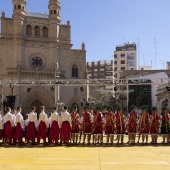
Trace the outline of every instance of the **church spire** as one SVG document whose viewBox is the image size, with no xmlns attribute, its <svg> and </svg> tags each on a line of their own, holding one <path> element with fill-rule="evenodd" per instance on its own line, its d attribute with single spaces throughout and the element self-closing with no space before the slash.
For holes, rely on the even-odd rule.
<svg viewBox="0 0 170 170">
<path fill-rule="evenodd" d="M 15 36 L 19 36 L 23 35 L 24 24 L 23 23 L 25 19 L 25 14 L 26 14 L 25 10 L 26 6 L 26 0 L 12 0 L 13 4 L 13 32 Z"/>
<path fill-rule="evenodd" d="M 60 0 L 49 0 L 49 4 L 48 7 L 49 11 L 49 15 L 50 19 L 57 19 L 59 24 L 60 22 L 60 8 L 61 10 L 60 5 Z"/>
</svg>

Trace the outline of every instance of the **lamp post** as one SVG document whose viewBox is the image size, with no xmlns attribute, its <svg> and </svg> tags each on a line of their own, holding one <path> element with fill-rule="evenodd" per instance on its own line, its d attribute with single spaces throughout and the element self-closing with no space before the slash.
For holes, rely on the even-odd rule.
<svg viewBox="0 0 170 170">
<path fill-rule="evenodd" d="M 60 100 L 60 88 L 58 82 L 54 83 L 58 85 L 55 85 L 55 103 L 58 103 Z M 56 80 L 60 77 L 59 64 L 57 61 L 56 65 L 56 69 L 55 76 Z"/>
</svg>

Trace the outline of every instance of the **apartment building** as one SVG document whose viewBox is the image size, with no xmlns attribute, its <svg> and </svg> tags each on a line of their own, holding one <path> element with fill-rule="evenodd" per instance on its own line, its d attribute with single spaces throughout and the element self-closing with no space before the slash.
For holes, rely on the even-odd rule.
<svg viewBox="0 0 170 170">
<path fill-rule="evenodd" d="M 90 79 L 109 79 L 114 81 L 114 61 L 112 60 L 106 60 L 102 61 L 99 61 L 87 62 L 87 74 L 89 78 Z M 100 86 L 96 87 L 93 86 L 89 87 L 89 95 L 91 98 L 98 99 L 98 102 L 100 102 L 102 101 L 102 97 L 107 96 L 107 97 L 112 96 L 113 98 L 114 94 L 114 87 L 113 85 L 109 85 L 107 86 Z"/>
<path fill-rule="evenodd" d="M 136 70 L 137 68 L 137 56 L 136 45 L 135 43 L 129 44 L 131 43 L 125 43 L 124 45 L 116 46 L 116 50 L 114 52 L 114 67 L 115 79 L 120 79 L 120 72 L 124 71 L 125 70 Z"/>
<path fill-rule="evenodd" d="M 166 69 L 169 70 L 170 70 L 170 62 L 167 62 L 166 65 Z"/>
</svg>

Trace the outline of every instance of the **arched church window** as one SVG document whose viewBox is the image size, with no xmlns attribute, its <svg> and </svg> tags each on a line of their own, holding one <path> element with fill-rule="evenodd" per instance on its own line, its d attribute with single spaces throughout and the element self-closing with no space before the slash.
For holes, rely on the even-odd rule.
<svg viewBox="0 0 170 170">
<path fill-rule="evenodd" d="M 21 9 L 21 5 L 18 5 L 18 9 Z"/>
<path fill-rule="evenodd" d="M 43 37 L 48 37 L 48 28 L 47 27 L 43 27 Z"/>
<path fill-rule="evenodd" d="M 35 26 L 35 36 L 39 37 L 40 35 L 40 27 L 39 26 Z"/>
<path fill-rule="evenodd" d="M 31 25 L 27 25 L 26 30 L 26 35 L 31 36 L 32 36 L 32 26 Z"/>
<path fill-rule="evenodd" d="M 75 65 L 73 65 L 72 68 L 72 77 L 78 77 L 78 67 Z"/>
<path fill-rule="evenodd" d="M 56 10 L 54 10 L 54 14 L 56 14 Z"/>
</svg>

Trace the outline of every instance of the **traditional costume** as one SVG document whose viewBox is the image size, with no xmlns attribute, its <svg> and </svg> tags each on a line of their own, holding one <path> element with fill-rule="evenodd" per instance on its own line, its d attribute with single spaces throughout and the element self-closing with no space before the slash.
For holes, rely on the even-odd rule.
<svg viewBox="0 0 170 170">
<path fill-rule="evenodd" d="M 169 122 L 170 116 L 168 110 L 168 108 L 167 107 L 163 107 L 162 110 L 162 115 L 161 113 L 162 118 L 161 129 L 161 134 L 169 134 Z"/>
<path fill-rule="evenodd" d="M 157 141 L 159 130 L 160 123 L 159 122 L 159 116 L 157 112 L 157 108 L 155 107 L 153 107 L 152 110 L 152 114 L 150 120 L 150 132 L 152 140 L 151 143 L 156 144 L 157 142 Z"/>
<path fill-rule="evenodd" d="M 69 113 L 67 112 L 67 108 L 68 107 L 64 106 L 64 110 L 61 114 L 61 137 L 60 135 L 61 142 L 67 143 L 67 145 L 70 139 L 71 125 L 71 117 Z"/>
<path fill-rule="evenodd" d="M 59 139 L 59 127 L 61 127 L 60 123 L 59 114 L 57 112 L 57 108 L 55 108 L 53 113 L 51 115 L 50 131 L 49 136 L 49 141 L 50 139 L 49 143 L 52 144 L 50 143 L 55 142 L 55 144 L 57 144 Z"/>
<path fill-rule="evenodd" d="M 101 111 L 99 109 L 95 115 L 94 115 L 93 130 L 93 134 L 102 134 L 103 133 L 102 128 L 102 118 L 103 116 Z"/>
<path fill-rule="evenodd" d="M 79 132 L 79 126 L 80 118 L 78 113 L 77 112 L 77 106 L 73 106 L 73 112 L 71 114 L 72 127 L 71 130 L 73 143 L 76 143 L 77 143 Z M 76 142 L 75 142 L 75 138 L 76 138 Z"/>
<path fill-rule="evenodd" d="M 159 116 L 157 112 L 157 108 L 155 107 L 153 107 L 152 110 L 152 114 L 150 120 L 150 134 L 158 134 L 159 130 L 160 123 L 159 120 Z"/>
<path fill-rule="evenodd" d="M 33 111 L 32 109 L 32 112 L 28 114 L 28 123 L 29 121 L 26 135 L 27 141 L 28 144 L 31 140 L 32 144 L 35 144 L 36 131 L 38 127 L 38 123 L 37 116 L 34 109 Z"/>
<path fill-rule="evenodd" d="M 90 140 L 92 131 L 92 119 L 91 115 L 89 111 L 89 107 L 87 104 L 84 108 L 85 111 L 83 115 L 83 130 L 84 134 L 83 145 L 85 143 L 86 135 L 88 135 L 88 144 L 90 144 Z"/>
<path fill-rule="evenodd" d="M 142 111 L 142 112 L 139 119 L 139 130 L 141 134 L 148 134 L 149 132 L 149 114 L 145 111 L 147 111 L 147 106 L 143 106 L 141 107 Z"/>
<path fill-rule="evenodd" d="M 129 115 L 128 128 L 130 144 L 135 144 L 135 141 L 137 129 L 137 120 L 138 116 L 136 112 L 135 113 L 136 106 L 135 105 L 131 105 L 130 110 L 131 108 L 131 111 Z"/>
<path fill-rule="evenodd" d="M 102 109 L 103 108 L 99 105 L 98 107 L 97 105 L 97 112 L 94 116 L 93 129 L 94 140 L 95 144 L 98 143 L 99 141 L 97 142 L 97 137 L 99 137 L 100 143 L 101 145 L 103 142 L 103 138 L 102 140 L 103 136 L 103 131 L 102 127 L 103 121 L 103 116 L 101 111 Z"/>
<path fill-rule="evenodd" d="M 169 119 L 170 121 L 169 109 L 167 107 L 163 107 L 162 110 L 162 114 L 161 115 L 162 119 L 161 128 L 161 134 L 163 138 L 163 142 L 161 143 L 165 143 L 165 137 L 167 140 L 167 144 L 169 142 L 169 138 L 170 128 L 169 130 L 170 126 Z"/>
<path fill-rule="evenodd" d="M 23 116 L 22 116 L 20 112 L 19 111 L 16 115 L 16 125 L 14 135 L 14 140 L 19 142 L 17 143 L 20 144 L 21 144 L 23 136 L 24 124 Z"/>
<path fill-rule="evenodd" d="M 114 134 L 115 130 L 115 116 L 113 112 L 111 111 L 110 111 L 106 113 L 106 119 L 105 117 L 106 121 L 105 130 L 106 135 L 109 134 Z"/>
<path fill-rule="evenodd" d="M 40 143 L 40 139 L 43 139 L 43 144 L 46 144 L 47 130 L 47 129 L 49 126 L 48 118 L 46 112 L 45 114 L 44 110 L 45 109 L 43 105 L 41 108 L 41 113 L 39 115 L 39 122 L 38 131 L 37 142 Z"/>
<path fill-rule="evenodd" d="M 13 132 L 14 124 L 13 115 L 10 113 L 11 109 L 8 109 L 8 112 L 5 114 L 4 119 L 5 121 L 4 124 L 5 122 L 4 135 L 5 144 L 11 144 L 13 136 Z"/>
<path fill-rule="evenodd" d="M 87 105 L 85 108 L 85 111 L 83 115 L 83 128 L 84 134 L 91 134 L 92 132 L 91 126 L 92 120 L 90 112 L 88 110 L 89 107 Z"/>
<path fill-rule="evenodd" d="M 124 114 L 122 112 L 122 108 L 120 107 L 117 108 L 116 121 L 116 128 L 117 134 L 124 134 L 125 132 L 125 127 L 124 118 Z"/>
<path fill-rule="evenodd" d="M 139 126 L 138 124 L 139 128 L 139 132 L 142 134 L 142 142 L 144 145 L 145 136 L 146 138 L 146 143 L 148 143 L 148 139 L 149 129 L 149 123 L 150 125 L 149 120 L 149 114 L 147 112 L 147 106 L 143 105 L 141 108 L 142 112 L 139 119 Z"/>
<path fill-rule="evenodd" d="M 73 111 L 71 114 L 72 126 L 71 132 L 77 134 L 79 134 L 79 113 L 78 115 L 77 111 Z"/>
<path fill-rule="evenodd" d="M 105 132 L 107 140 L 108 141 L 106 141 L 108 145 L 109 141 L 109 138 L 111 138 L 111 144 L 113 143 L 113 139 L 114 135 L 113 137 L 115 130 L 115 116 L 113 112 L 112 113 L 113 108 L 111 106 L 107 106 L 107 112 L 105 118 Z"/>
<path fill-rule="evenodd" d="M 116 124 L 117 138 L 118 140 L 117 144 L 119 144 L 120 137 L 121 135 L 121 144 L 123 144 L 125 129 L 124 114 L 122 112 L 122 107 L 118 106 L 117 110 L 116 119 Z"/>
</svg>

